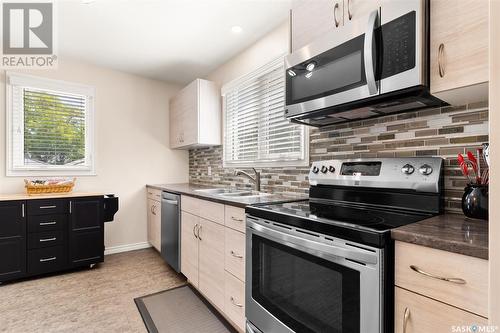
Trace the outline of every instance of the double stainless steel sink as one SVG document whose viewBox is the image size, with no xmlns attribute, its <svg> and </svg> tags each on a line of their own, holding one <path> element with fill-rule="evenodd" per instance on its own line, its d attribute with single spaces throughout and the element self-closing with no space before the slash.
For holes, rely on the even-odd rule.
<svg viewBox="0 0 500 333">
<path fill-rule="evenodd" d="M 242 198 L 246 198 L 261 197 L 270 195 L 271 194 L 262 192 L 250 190 L 244 190 L 232 188 L 213 188 L 211 189 L 199 189 L 194 191 L 197 192 L 209 194 L 229 198 L 234 198 L 238 197 Z"/>
</svg>

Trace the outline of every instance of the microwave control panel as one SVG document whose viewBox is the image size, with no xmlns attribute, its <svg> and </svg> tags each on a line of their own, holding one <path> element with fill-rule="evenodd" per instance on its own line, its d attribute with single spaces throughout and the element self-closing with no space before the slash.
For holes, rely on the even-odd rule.
<svg viewBox="0 0 500 333">
<path fill-rule="evenodd" d="M 381 79 L 387 78 L 415 67 L 416 63 L 416 12 L 412 11 L 381 26 L 381 38 L 383 58 L 381 72 Z"/>
</svg>

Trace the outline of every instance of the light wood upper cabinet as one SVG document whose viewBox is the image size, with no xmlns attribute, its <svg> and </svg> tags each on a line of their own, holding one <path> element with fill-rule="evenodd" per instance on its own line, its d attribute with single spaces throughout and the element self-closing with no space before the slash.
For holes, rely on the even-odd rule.
<svg viewBox="0 0 500 333">
<path fill-rule="evenodd" d="M 199 246 L 196 232 L 199 225 L 199 217 L 193 215 L 189 213 L 182 211 L 181 216 L 181 271 L 186 276 L 193 286 L 198 287 L 199 283 Z"/>
<path fill-rule="evenodd" d="M 344 25 L 344 4 L 343 0 L 294 0 L 292 4 L 291 23 L 291 35 L 292 51 L 295 51 L 309 44 L 319 37 L 327 33 L 335 31 Z"/>
<path fill-rule="evenodd" d="M 204 219 L 200 218 L 199 241 L 199 289 L 215 306 L 222 310 L 224 309 L 224 297 L 225 293 L 224 284 L 224 258 L 225 230 L 224 226 Z"/>
<path fill-rule="evenodd" d="M 346 26 L 352 22 L 362 19 L 366 19 L 370 13 L 377 9 L 379 9 L 382 3 L 378 0 L 344 0 L 344 24 Z"/>
<path fill-rule="evenodd" d="M 294 0 L 292 4 L 292 9 L 290 21 L 291 28 L 290 30 L 291 36 L 292 52 L 302 48 L 327 33 L 335 32 L 343 27 L 359 21 L 360 19 L 365 20 L 370 13 L 381 6 L 380 0 Z"/>
<path fill-rule="evenodd" d="M 217 86 L 214 82 L 200 79 L 197 79 L 181 90 L 175 97 L 170 100 L 170 147 L 178 149 L 217 145 L 221 145 L 221 115 L 220 92 Z"/>
<path fill-rule="evenodd" d="M 431 93 L 451 104 L 458 104 L 487 99 L 488 65 L 488 27 L 489 1 L 485 0 L 431 0 L 430 5 L 431 12 L 430 21 L 431 40 L 430 45 L 430 85 Z"/>
</svg>

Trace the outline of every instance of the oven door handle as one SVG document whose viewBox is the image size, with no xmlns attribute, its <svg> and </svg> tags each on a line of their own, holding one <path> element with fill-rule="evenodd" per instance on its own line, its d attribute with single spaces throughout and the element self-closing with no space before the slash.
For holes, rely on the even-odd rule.
<svg viewBox="0 0 500 333">
<path fill-rule="evenodd" d="M 344 259 L 348 259 L 365 264 L 377 264 L 377 255 L 375 254 L 367 253 L 355 250 L 347 249 L 337 246 L 324 244 L 272 229 L 247 219 L 247 226 L 251 228 L 253 233 L 265 238 L 278 241 L 280 243 L 299 249 L 312 250 L 312 252 L 320 253 L 331 256 Z"/>
<path fill-rule="evenodd" d="M 371 95 L 378 93 L 377 83 L 375 79 L 375 75 L 373 59 L 373 46 L 374 34 L 376 27 L 378 15 L 378 9 L 370 13 L 367 25 L 367 29 L 365 33 L 364 44 L 364 59 L 365 75 L 369 93 Z"/>
</svg>

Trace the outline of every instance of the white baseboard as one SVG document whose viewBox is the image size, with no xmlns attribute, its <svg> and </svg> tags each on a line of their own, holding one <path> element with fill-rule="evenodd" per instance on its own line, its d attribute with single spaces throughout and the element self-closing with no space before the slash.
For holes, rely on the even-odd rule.
<svg viewBox="0 0 500 333">
<path fill-rule="evenodd" d="M 139 243 L 135 243 L 131 244 L 121 245 L 110 247 L 106 247 L 105 252 L 104 254 L 107 255 L 124 252 L 136 250 L 143 249 L 151 247 L 151 244 L 148 242 L 141 242 Z"/>
</svg>

